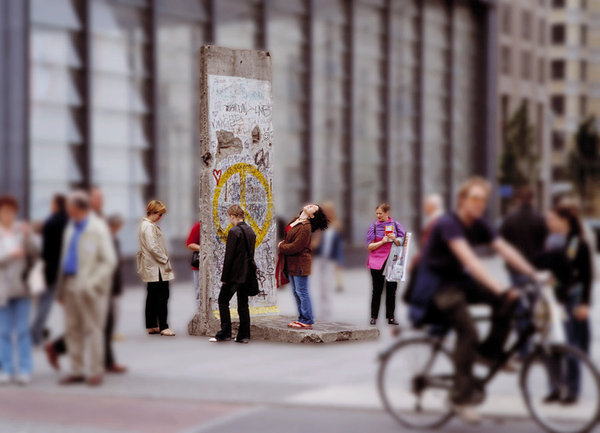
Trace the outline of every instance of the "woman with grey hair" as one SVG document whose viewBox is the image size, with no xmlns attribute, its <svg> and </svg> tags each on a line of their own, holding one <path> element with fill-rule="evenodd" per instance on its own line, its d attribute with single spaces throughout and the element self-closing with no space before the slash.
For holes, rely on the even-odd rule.
<svg viewBox="0 0 600 433">
<path fill-rule="evenodd" d="M 25 278 L 33 263 L 37 254 L 37 249 L 34 244 L 29 226 L 16 220 L 19 205 L 15 197 L 5 195 L 0 198 L 0 361 L 1 365 L 0 384 L 8 384 L 14 378 L 18 384 L 24 385 L 30 383 L 33 370 L 31 335 L 29 325 L 29 318 L 31 302 L 30 295 Z M 14 362 L 15 355 L 18 355 L 18 368 Z"/>
</svg>

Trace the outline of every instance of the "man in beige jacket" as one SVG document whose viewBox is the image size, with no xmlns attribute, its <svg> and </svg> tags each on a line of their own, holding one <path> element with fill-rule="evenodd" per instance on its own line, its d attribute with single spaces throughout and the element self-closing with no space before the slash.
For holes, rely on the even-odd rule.
<svg viewBox="0 0 600 433">
<path fill-rule="evenodd" d="M 68 350 L 72 365 L 72 373 L 61 380 L 60 384 L 71 384 L 85 381 L 84 360 L 84 349 L 88 346 L 90 363 L 87 383 L 91 386 L 101 385 L 104 371 L 104 353 L 103 332 L 106 318 L 113 272 L 117 262 L 115 251 L 106 225 L 90 212 L 89 195 L 82 191 L 75 191 L 69 195 L 67 209 L 70 219 L 64 235 L 57 289 L 57 298 L 63 304 L 65 316 L 66 339 Z"/>
</svg>

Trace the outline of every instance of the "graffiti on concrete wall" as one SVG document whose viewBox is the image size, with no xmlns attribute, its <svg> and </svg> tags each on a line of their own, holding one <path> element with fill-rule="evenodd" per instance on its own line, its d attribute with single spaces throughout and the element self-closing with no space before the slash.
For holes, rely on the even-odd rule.
<svg viewBox="0 0 600 433">
<path fill-rule="evenodd" d="M 271 165 L 272 159 L 272 102 L 270 82 L 233 76 L 208 75 L 210 151 L 202 157 L 206 169 L 211 169 L 210 186 L 212 197 L 213 236 L 211 240 L 214 277 L 212 290 L 213 310 L 217 309 L 216 300 L 218 296 L 220 278 L 225 250 L 225 243 L 230 226 L 226 211 L 233 204 L 240 204 L 245 211 L 246 221 L 257 235 L 255 258 L 258 267 L 262 293 L 251 299 L 251 309 L 255 312 L 267 312 L 276 308 L 276 301 L 273 258 L 275 254 L 275 232 L 272 187 L 273 170 Z"/>
</svg>

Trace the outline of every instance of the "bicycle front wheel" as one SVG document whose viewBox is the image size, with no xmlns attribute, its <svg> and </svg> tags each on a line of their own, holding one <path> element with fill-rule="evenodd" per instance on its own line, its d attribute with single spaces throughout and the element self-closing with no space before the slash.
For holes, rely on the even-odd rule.
<svg viewBox="0 0 600 433">
<path fill-rule="evenodd" d="M 436 428 L 444 424 L 453 416 L 453 412 L 449 407 L 448 400 L 453 378 L 453 363 L 447 350 L 436 340 L 428 338 L 416 338 L 401 341 L 383 354 L 378 374 L 378 383 L 379 393 L 386 409 L 399 423 L 410 428 Z"/>
<path fill-rule="evenodd" d="M 574 347 L 558 344 L 538 348 L 525 360 L 520 379 L 523 396 L 529 411 L 537 423 L 546 430 L 553 433 L 582 433 L 590 431 L 598 422 L 600 414 L 600 377 L 597 370 L 585 353 Z"/>
</svg>

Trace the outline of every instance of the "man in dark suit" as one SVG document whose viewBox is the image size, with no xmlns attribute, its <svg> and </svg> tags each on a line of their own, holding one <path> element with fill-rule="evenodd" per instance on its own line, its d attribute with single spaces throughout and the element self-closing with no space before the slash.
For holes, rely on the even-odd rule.
<svg viewBox="0 0 600 433">
<path fill-rule="evenodd" d="M 535 210 L 533 206 L 534 194 L 532 188 L 528 186 L 520 187 L 516 197 L 517 201 L 517 206 L 505 219 L 500 229 L 501 236 L 509 242 L 531 263 L 536 263 L 538 256 L 544 251 L 544 245 L 548 232 L 544 217 Z M 528 280 L 517 271 L 510 267 L 508 267 L 513 285 L 519 285 Z"/>
<path fill-rule="evenodd" d="M 232 205 L 227 212 L 232 227 L 229 231 L 226 243 L 226 249 L 223 270 L 221 279 L 222 285 L 218 299 L 221 324 L 221 329 L 211 341 L 216 342 L 227 341 L 231 339 L 231 323 L 229 303 L 234 294 L 237 294 L 237 306 L 240 322 L 238 333 L 235 341 L 239 343 L 248 343 L 250 336 L 250 317 L 248 303 L 247 285 L 249 265 L 248 261 L 254 258 L 256 235 L 250 226 L 245 223 L 244 210 L 238 205 Z"/>
</svg>

